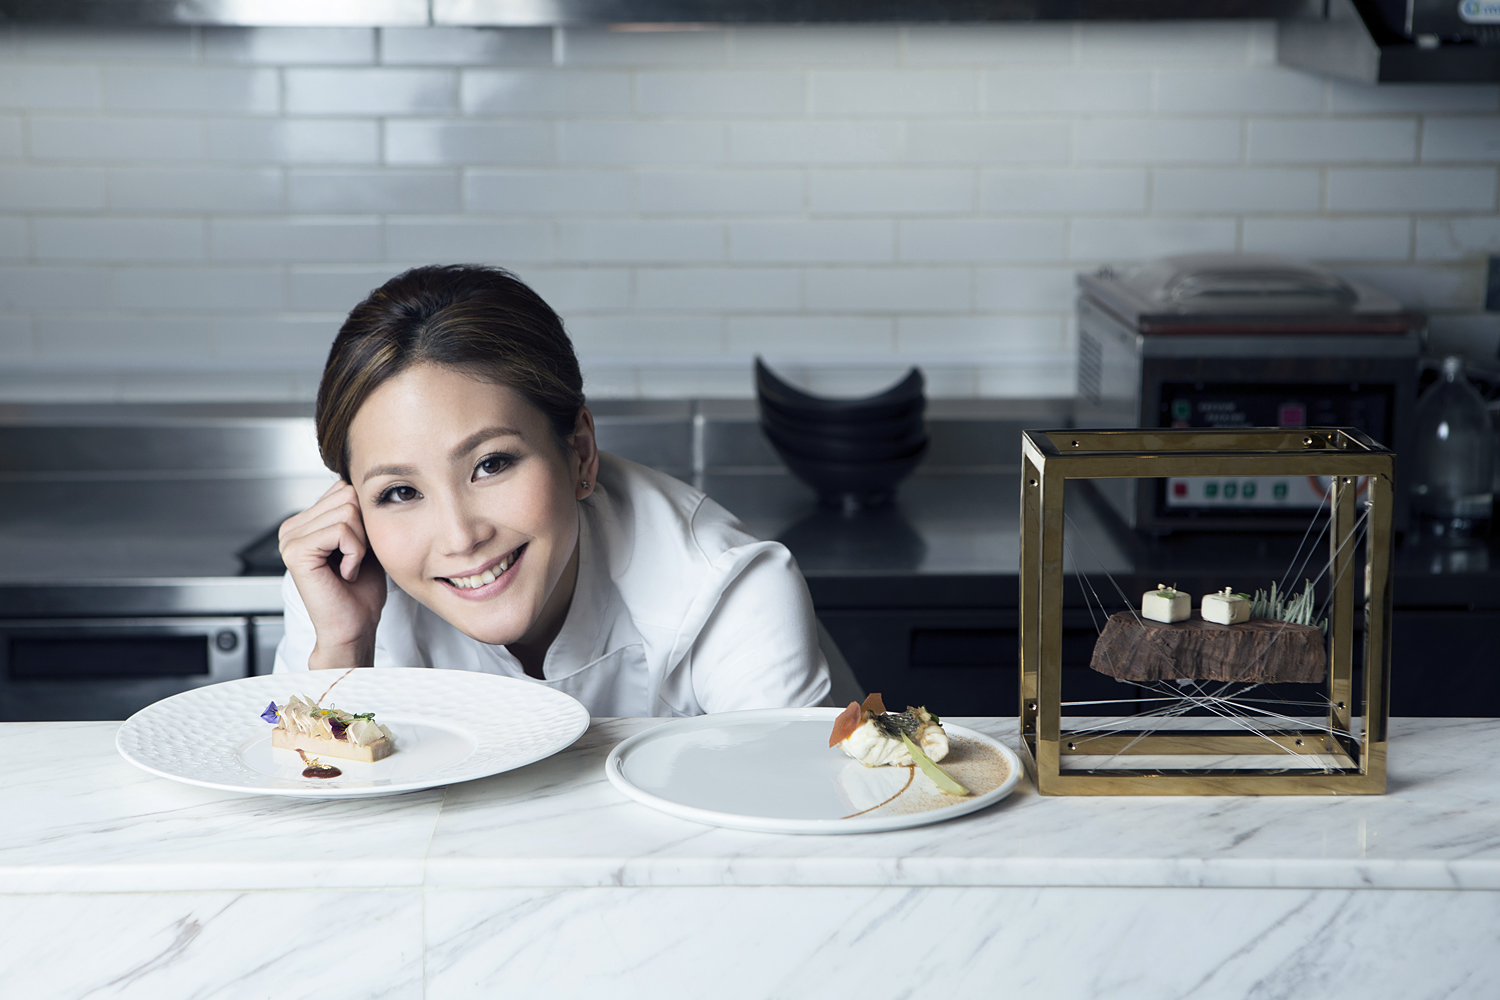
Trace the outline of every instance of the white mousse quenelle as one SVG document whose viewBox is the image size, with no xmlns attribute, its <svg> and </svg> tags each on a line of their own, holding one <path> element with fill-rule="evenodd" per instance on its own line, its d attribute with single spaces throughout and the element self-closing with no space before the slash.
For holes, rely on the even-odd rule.
<svg viewBox="0 0 1500 1000">
<path fill-rule="evenodd" d="M 1237 624 L 1248 621 L 1250 617 L 1251 605 L 1247 595 L 1235 593 L 1227 586 L 1222 592 L 1205 595 L 1202 600 L 1201 609 L 1201 616 L 1206 621 L 1227 625 Z"/>
<path fill-rule="evenodd" d="M 1160 584 L 1157 590 L 1143 594 L 1141 612 L 1142 617 L 1158 622 L 1171 623 L 1188 619 L 1191 613 L 1191 598 L 1189 594 L 1177 590 L 1164 584 Z"/>
</svg>

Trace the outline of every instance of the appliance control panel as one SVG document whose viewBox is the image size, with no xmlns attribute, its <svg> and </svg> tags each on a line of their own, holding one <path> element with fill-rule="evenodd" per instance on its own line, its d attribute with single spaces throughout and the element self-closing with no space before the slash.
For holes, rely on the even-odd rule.
<svg viewBox="0 0 1500 1000">
<path fill-rule="evenodd" d="M 1392 440 L 1393 385 L 1324 384 L 1212 384 L 1179 382 L 1162 384 L 1159 413 L 1160 426 L 1224 428 L 1338 426 L 1355 427 L 1379 442 Z M 1264 514 L 1278 510 L 1307 511 L 1321 508 L 1327 501 L 1329 484 L 1326 477 L 1175 477 L 1162 481 L 1160 504 L 1163 513 L 1183 514 L 1190 511 L 1237 512 Z"/>
<path fill-rule="evenodd" d="M 1166 506 L 1170 509 L 1242 509 L 1262 511 L 1281 509 L 1309 510 L 1319 508 L 1327 502 L 1329 483 L 1328 477 L 1250 477 L 1228 478 L 1204 477 L 1174 477 L 1166 479 Z"/>
<path fill-rule="evenodd" d="M 1378 441 L 1389 440 L 1392 385 L 1371 386 L 1312 384 L 1297 385 L 1166 383 L 1161 386 L 1160 426 L 1221 428 L 1335 426 L 1355 427 Z"/>
</svg>

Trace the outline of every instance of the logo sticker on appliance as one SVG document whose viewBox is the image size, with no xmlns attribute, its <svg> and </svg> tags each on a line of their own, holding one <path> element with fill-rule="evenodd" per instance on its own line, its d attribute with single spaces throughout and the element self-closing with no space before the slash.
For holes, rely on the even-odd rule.
<svg viewBox="0 0 1500 1000">
<path fill-rule="evenodd" d="M 1500 24 L 1500 0 L 1464 0 L 1457 6 L 1460 19 L 1469 24 Z"/>
</svg>

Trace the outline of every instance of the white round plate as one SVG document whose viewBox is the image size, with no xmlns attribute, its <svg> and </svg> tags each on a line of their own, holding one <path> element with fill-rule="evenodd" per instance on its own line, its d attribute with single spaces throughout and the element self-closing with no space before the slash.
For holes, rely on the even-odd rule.
<svg viewBox="0 0 1500 1000">
<path fill-rule="evenodd" d="M 827 743 L 838 708 L 756 710 L 678 719 L 624 740 L 607 757 L 606 774 L 617 789 L 639 802 L 679 818 L 747 831 L 795 834 L 833 834 L 883 832 L 939 822 L 985 808 L 1009 794 L 1021 779 L 1021 764 L 1014 751 L 980 732 L 943 723 L 954 749 L 941 765 L 978 793 L 961 799 L 942 794 L 919 770 L 908 787 L 908 767 L 867 768 Z"/>
<path fill-rule="evenodd" d="M 117 733 L 116 748 L 130 763 L 161 777 L 215 789 L 320 799 L 390 795 L 485 777 L 543 759 L 571 745 L 589 725 L 589 713 L 576 699 L 544 686 L 515 678 L 470 671 L 417 668 L 359 669 L 340 680 L 323 703 L 356 713 L 371 712 L 392 732 L 397 750 L 384 760 L 369 763 L 322 757 L 344 772 L 333 779 L 303 778 L 303 764 L 295 751 L 270 747 L 271 725 L 259 718 L 270 702 L 284 703 L 294 694 L 315 701 L 340 676 L 336 670 L 255 676 L 196 688 L 156 702 L 127 719 Z"/>
</svg>

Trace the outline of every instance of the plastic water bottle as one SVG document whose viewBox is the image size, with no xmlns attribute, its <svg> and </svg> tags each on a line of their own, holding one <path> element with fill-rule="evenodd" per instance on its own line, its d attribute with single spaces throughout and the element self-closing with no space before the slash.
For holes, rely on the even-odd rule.
<svg viewBox="0 0 1500 1000">
<path fill-rule="evenodd" d="M 1443 360 L 1441 377 L 1420 398 L 1416 406 L 1415 458 L 1412 465 L 1414 507 L 1432 534 L 1464 537 L 1484 528 L 1491 517 L 1493 494 L 1494 441 L 1491 422 L 1485 402 L 1465 376 L 1463 359 L 1451 356 Z"/>
</svg>

